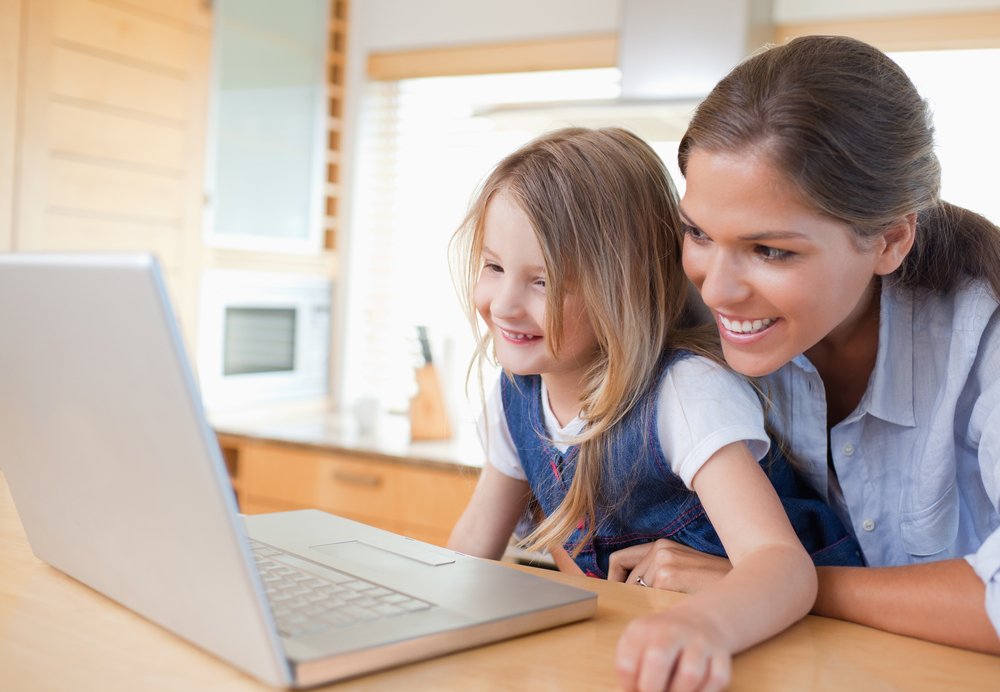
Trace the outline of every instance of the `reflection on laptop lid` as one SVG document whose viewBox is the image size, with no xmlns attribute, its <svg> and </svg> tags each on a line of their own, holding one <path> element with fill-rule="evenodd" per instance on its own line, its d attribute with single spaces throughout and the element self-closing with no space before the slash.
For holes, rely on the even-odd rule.
<svg viewBox="0 0 1000 692">
<path fill-rule="evenodd" d="M 596 609 L 595 594 L 313 510 L 241 518 L 214 433 L 206 422 L 157 262 L 149 255 L 0 254 L 0 457 L 11 494 L 36 557 L 262 680 L 276 686 L 310 686 L 589 617 Z"/>
</svg>

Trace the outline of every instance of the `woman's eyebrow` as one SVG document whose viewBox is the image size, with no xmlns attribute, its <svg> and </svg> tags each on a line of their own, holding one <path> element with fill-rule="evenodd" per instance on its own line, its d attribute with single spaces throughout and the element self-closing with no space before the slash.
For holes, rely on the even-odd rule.
<svg viewBox="0 0 1000 692">
<path fill-rule="evenodd" d="M 774 230 L 738 236 L 740 241 L 746 241 L 777 240 L 796 239 L 808 239 L 807 235 L 798 231 Z M 700 228 L 696 222 L 678 205 L 678 211 L 684 222 L 693 227 Z"/>
<path fill-rule="evenodd" d="M 800 232 L 794 231 L 764 231 L 759 233 L 739 236 L 740 240 L 747 241 L 774 240 L 797 239 L 808 239 L 808 236 Z"/>
<path fill-rule="evenodd" d="M 697 225 L 684 210 L 679 204 L 678 206 L 678 211 L 680 216 L 681 216 L 683 221 L 689 225 L 697 227 Z"/>
</svg>

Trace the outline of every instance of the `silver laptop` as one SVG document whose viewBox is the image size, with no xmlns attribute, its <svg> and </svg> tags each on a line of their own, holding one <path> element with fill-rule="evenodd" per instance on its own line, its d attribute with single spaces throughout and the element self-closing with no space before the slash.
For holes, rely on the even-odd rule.
<svg viewBox="0 0 1000 692">
<path fill-rule="evenodd" d="M 595 594 L 313 510 L 241 517 L 213 431 L 207 425 L 157 262 L 149 255 L 86 255 L 0 254 L 0 464 L 34 554 L 65 573 L 273 686 L 308 687 L 589 617 L 597 610 Z"/>
</svg>

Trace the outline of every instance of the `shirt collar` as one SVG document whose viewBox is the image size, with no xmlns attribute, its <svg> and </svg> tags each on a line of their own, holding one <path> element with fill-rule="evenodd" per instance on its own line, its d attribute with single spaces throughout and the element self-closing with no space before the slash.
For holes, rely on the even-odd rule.
<svg viewBox="0 0 1000 692">
<path fill-rule="evenodd" d="M 912 330 L 913 308 L 912 300 L 903 292 L 891 286 L 883 286 L 881 297 L 878 348 L 876 362 L 869 384 L 857 408 L 844 421 L 853 422 L 866 413 L 891 423 L 907 427 L 916 427 L 913 399 L 913 351 Z M 803 353 L 793 358 L 792 363 L 806 373 L 817 373 L 815 367 Z"/>
<path fill-rule="evenodd" d="M 891 423 L 908 427 L 916 427 L 913 398 L 913 304 L 910 294 L 887 284 L 882 287 L 881 299 L 878 349 L 875 367 L 867 390 L 860 408 L 866 408 L 869 414 Z"/>
</svg>

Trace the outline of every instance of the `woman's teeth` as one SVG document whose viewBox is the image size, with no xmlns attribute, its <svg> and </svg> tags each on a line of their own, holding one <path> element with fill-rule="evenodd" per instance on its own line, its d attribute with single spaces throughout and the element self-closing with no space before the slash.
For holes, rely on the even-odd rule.
<svg viewBox="0 0 1000 692">
<path fill-rule="evenodd" d="M 762 330 L 774 322 L 777 318 L 770 318 L 758 319 L 753 321 L 747 320 L 730 320 L 720 315 L 723 324 L 726 329 L 735 333 L 754 333 Z"/>
<path fill-rule="evenodd" d="M 508 338 L 514 340 L 531 340 L 537 337 L 533 335 L 520 334 L 511 332 L 501 329 L 501 332 Z"/>
</svg>

